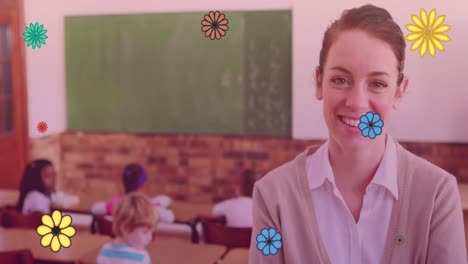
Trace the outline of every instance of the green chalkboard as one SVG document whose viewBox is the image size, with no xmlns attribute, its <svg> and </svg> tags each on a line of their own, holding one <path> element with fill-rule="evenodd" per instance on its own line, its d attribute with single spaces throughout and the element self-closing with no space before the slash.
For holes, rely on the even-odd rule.
<svg viewBox="0 0 468 264">
<path fill-rule="evenodd" d="M 244 127 L 247 135 L 291 136 L 291 117 L 292 100 L 291 87 L 292 80 L 291 41 L 292 37 L 291 30 L 291 17 L 289 12 L 278 11 L 270 12 L 249 12 L 244 15 L 246 27 L 244 41 L 244 55 L 245 61 L 244 66 L 245 86 L 244 105 L 245 112 Z"/>
<path fill-rule="evenodd" d="M 273 11 L 269 12 L 230 12 L 225 14 L 229 22 L 229 30 L 221 40 L 211 40 L 205 37 L 201 29 L 202 13 L 127 15 L 71 17 L 65 17 L 67 120 L 69 130 L 116 132 L 189 133 L 245 135 L 263 135 L 290 136 L 291 124 L 291 11 Z"/>
</svg>

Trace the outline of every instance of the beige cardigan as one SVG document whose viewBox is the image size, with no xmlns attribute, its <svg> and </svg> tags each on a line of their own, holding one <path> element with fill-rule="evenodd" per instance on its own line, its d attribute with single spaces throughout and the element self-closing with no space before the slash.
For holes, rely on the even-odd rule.
<svg viewBox="0 0 468 264">
<path fill-rule="evenodd" d="M 417 264 L 421 263 L 438 264 L 467 264 L 465 241 L 463 215 L 460 196 L 457 186 L 456 178 L 440 168 L 410 153 L 397 143 L 398 181 L 399 199 L 394 203 L 385 246 L 381 264 Z M 253 199 L 253 211 L 254 223 L 249 256 L 249 263 L 254 264 L 266 263 L 271 264 L 281 263 L 292 264 L 330 264 L 329 258 L 321 238 L 306 174 L 306 156 L 315 152 L 319 146 L 309 148 L 291 161 L 270 172 L 255 184 Z M 257 249 L 256 237 L 263 228 L 275 228 L 282 236 L 282 247 L 276 255 L 264 256 L 261 251 Z"/>
</svg>

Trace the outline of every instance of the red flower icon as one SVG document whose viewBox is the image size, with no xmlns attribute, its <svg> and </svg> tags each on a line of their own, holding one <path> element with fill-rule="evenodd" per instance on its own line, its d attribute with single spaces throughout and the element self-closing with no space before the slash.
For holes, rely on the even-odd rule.
<svg viewBox="0 0 468 264">
<path fill-rule="evenodd" d="M 37 126 L 37 130 L 41 133 L 45 133 L 47 131 L 48 127 L 47 123 L 42 121 L 38 123 Z"/>
<path fill-rule="evenodd" d="M 202 27 L 202 31 L 205 32 L 205 36 L 210 38 L 212 40 L 217 39 L 217 40 L 221 39 L 221 37 L 225 36 L 226 32 L 228 29 L 228 20 L 224 17 L 226 16 L 218 11 L 212 12 L 214 11 L 210 11 L 209 14 L 204 15 L 204 20 L 201 21 Z"/>
</svg>

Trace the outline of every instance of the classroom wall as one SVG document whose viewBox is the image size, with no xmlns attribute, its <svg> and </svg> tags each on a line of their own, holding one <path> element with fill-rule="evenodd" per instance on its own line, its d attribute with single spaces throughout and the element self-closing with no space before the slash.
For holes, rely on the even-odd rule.
<svg viewBox="0 0 468 264">
<path fill-rule="evenodd" d="M 25 11 L 26 23 L 37 21 L 45 26 L 48 31 L 47 44 L 40 49 L 26 49 L 29 121 L 30 136 L 34 138 L 42 136 L 36 130 L 36 124 L 40 121 L 46 121 L 49 125 L 48 135 L 66 131 L 64 38 L 63 17 L 69 15 L 80 15 L 195 11 L 204 12 L 215 9 L 227 12 L 231 10 L 260 10 L 293 9 L 293 138 L 304 139 L 324 139 L 328 134 L 322 118 L 321 104 L 313 98 L 314 85 L 312 72 L 317 63 L 323 32 L 333 18 L 337 18 L 343 9 L 364 4 L 368 1 L 344 1 L 334 0 L 328 1 L 292 0 L 232 0 L 214 1 L 210 0 L 150 1 L 138 1 L 118 0 L 110 2 L 89 0 L 73 1 L 44 0 L 40 1 L 25 0 Z M 437 54 L 436 58 L 427 57 L 421 58 L 414 52 L 407 52 L 407 71 L 410 75 L 410 87 L 401 110 L 394 115 L 391 130 L 396 139 L 410 141 L 468 142 L 468 122 L 461 122 L 468 114 L 468 107 L 464 101 L 468 96 L 468 75 L 461 72 L 468 67 L 468 60 L 459 59 L 468 57 L 468 36 L 462 33 L 468 30 L 467 18 L 465 14 L 468 4 L 465 0 L 449 0 L 443 2 L 432 0 L 422 3 L 401 1 L 369 1 L 388 9 L 401 26 L 410 22 L 410 13 L 417 13 L 423 7 L 429 10 L 434 6 L 440 14 L 447 14 L 446 23 L 453 27 L 448 34 L 453 40 L 446 44 L 446 52 Z"/>
<path fill-rule="evenodd" d="M 141 164 L 147 169 L 149 177 L 145 192 L 150 195 L 167 194 L 175 199 L 193 202 L 214 202 L 233 197 L 239 173 L 244 168 L 252 168 L 260 178 L 269 171 L 294 158 L 309 146 L 322 143 L 315 140 L 294 140 L 266 137 L 251 137 L 184 135 L 164 135 L 116 133 L 87 133 L 67 132 L 63 134 L 32 139 L 34 157 L 48 157 L 61 166 L 58 172 L 60 182 L 58 188 L 59 190 L 82 196 L 92 193 L 104 200 L 123 192 L 121 184 L 121 174 L 126 164 L 136 162 Z M 464 144 L 406 143 L 401 144 L 415 154 L 432 162 L 456 176 L 459 182 L 468 182 L 468 148 Z"/>
<path fill-rule="evenodd" d="M 27 49 L 27 74 L 29 118 L 29 135 L 34 138 L 42 136 L 36 129 L 36 124 L 44 119 L 49 125 L 48 134 L 60 133 L 66 130 L 65 65 L 64 36 L 64 17 L 72 15 L 125 14 L 171 12 L 198 12 L 203 13 L 213 10 L 227 11 L 232 10 L 240 11 L 245 10 L 290 10 L 292 6 L 292 0 L 225 0 L 221 1 L 203 0 L 189 0 L 167 1 L 158 0 L 148 1 L 141 1 L 117 0 L 113 2 L 89 0 L 71 1 L 47 0 L 41 1 L 25 0 L 25 11 L 26 23 L 37 21 L 45 25 L 49 37 L 46 41 L 47 44 L 40 49 Z"/>
</svg>

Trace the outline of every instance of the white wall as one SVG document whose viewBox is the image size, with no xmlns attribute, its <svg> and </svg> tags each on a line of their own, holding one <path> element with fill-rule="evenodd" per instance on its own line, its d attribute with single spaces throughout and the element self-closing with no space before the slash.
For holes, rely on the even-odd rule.
<svg viewBox="0 0 468 264">
<path fill-rule="evenodd" d="M 318 56 L 324 31 L 331 21 L 339 16 L 343 10 L 367 3 L 363 1 L 343 1 L 333 0 L 322 2 L 307 0 L 232 0 L 216 1 L 212 0 L 144 1 L 117 0 L 113 1 L 79 0 L 61 0 L 25 0 L 25 11 L 26 23 L 37 22 L 44 24 L 48 35 L 47 44 L 40 49 L 27 49 L 27 70 L 29 121 L 31 138 L 41 136 L 36 130 L 36 124 L 40 121 L 46 121 L 49 125 L 48 134 L 65 131 L 66 127 L 64 37 L 63 16 L 74 15 L 116 14 L 196 11 L 203 12 L 218 10 L 225 12 L 241 10 L 260 10 L 293 9 L 293 138 L 327 138 L 327 131 L 322 116 L 322 103 L 316 101 L 313 94 L 315 88 L 312 73 L 318 61 Z M 395 1 L 390 4 L 380 1 L 369 1 L 373 4 L 387 8 L 406 34 L 405 24 L 411 23 L 410 14 L 414 13 L 419 15 L 420 8 L 431 9 L 435 7 L 439 14 L 447 15 L 446 22 L 453 28 L 447 33 L 453 40 L 445 45 L 446 51 L 442 53 L 438 52 L 435 58 L 429 57 L 420 58 L 416 52 L 407 52 L 406 72 L 410 77 L 409 93 L 405 99 L 401 110 L 395 114 L 391 131 L 394 136 L 400 140 L 431 141 L 468 142 L 468 106 L 463 99 L 468 97 L 468 74 L 463 74 L 461 70 L 468 69 L 468 60 L 460 58 L 468 58 L 468 36 L 463 32 L 468 32 L 468 19 L 463 12 L 467 10 L 468 4 L 465 0 L 452 0 L 442 1 L 428 0 L 423 4 Z"/>
</svg>

